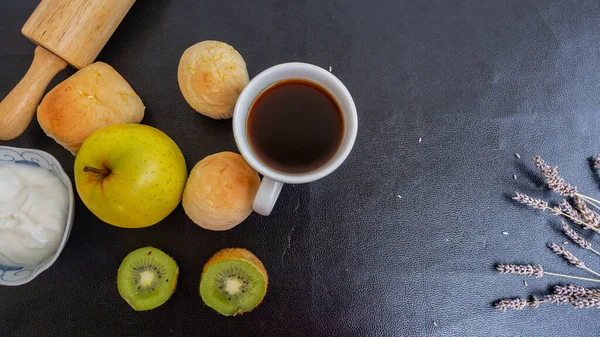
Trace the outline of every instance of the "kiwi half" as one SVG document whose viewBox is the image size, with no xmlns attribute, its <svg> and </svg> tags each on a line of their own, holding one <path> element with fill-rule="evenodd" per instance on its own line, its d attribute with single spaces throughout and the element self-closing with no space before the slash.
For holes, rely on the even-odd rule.
<svg viewBox="0 0 600 337">
<path fill-rule="evenodd" d="M 139 311 L 151 310 L 165 303 L 171 296 L 175 289 L 178 275 L 178 266 L 172 258 L 157 248 L 150 247 L 146 247 L 135 250 L 127 255 L 120 266 L 118 272 L 117 280 L 118 290 L 121 296 L 134 310 Z"/>
<path fill-rule="evenodd" d="M 200 294 L 205 304 L 225 316 L 235 315 L 250 311 L 260 304 L 266 293 L 268 282 L 267 272 L 262 263 L 257 257 L 247 250 L 239 248 L 232 248 L 219 251 L 205 264 L 200 282 Z"/>
</svg>

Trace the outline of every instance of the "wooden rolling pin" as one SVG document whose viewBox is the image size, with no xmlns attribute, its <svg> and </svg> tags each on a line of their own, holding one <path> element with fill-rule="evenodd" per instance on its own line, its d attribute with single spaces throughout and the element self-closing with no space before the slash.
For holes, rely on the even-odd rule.
<svg viewBox="0 0 600 337">
<path fill-rule="evenodd" d="M 28 71 L 20 82 L 16 86 L 0 103 L 0 140 L 11 140 L 22 134 L 30 123 L 47 86 L 57 73 L 66 67 L 67 63 L 79 69 L 93 62 L 133 4 L 136 0 L 42 0 L 38 6 L 22 28 L 22 34 L 37 44 L 33 61 Z"/>
</svg>

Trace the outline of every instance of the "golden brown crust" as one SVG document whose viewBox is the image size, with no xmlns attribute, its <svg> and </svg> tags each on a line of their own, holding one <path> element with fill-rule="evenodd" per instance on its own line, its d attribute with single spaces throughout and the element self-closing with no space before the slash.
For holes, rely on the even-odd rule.
<svg viewBox="0 0 600 337">
<path fill-rule="evenodd" d="M 110 66 L 100 61 L 87 66 L 56 86 L 44 97 L 37 110 L 37 118 L 40 125 L 48 136 L 55 139 L 58 143 L 74 154 L 76 154 L 86 138 L 98 129 L 116 124 L 139 123 L 143 117 L 145 108 L 141 100 L 124 78 Z"/>
<path fill-rule="evenodd" d="M 225 43 L 217 41 L 203 41 L 188 48 L 182 55 L 178 69 L 178 80 L 180 89 L 188 104 L 198 112 L 214 119 L 224 119 L 232 117 L 235 104 L 239 95 L 249 80 L 245 62 L 241 55 L 231 46 Z"/>
<path fill-rule="evenodd" d="M 187 215 L 198 225 L 206 229 L 215 230 L 227 230 L 237 225 L 246 219 L 252 212 L 252 204 L 260 183 L 260 179 L 257 172 L 247 164 L 241 155 L 230 152 L 221 152 L 207 157 L 197 163 L 190 173 L 183 194 L 182 205 Z"/>
</svg>

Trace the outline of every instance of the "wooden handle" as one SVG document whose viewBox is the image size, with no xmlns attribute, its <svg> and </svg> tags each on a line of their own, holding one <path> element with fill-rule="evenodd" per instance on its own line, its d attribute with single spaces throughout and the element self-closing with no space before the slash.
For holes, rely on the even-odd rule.
<svg viewBox="0 0 600 337">
<path fill-rule="evenodd" d="M 31 40 L 60 57 L 79 70 L 93 62 L 133 4 L 136 0 L 42 0 L 22 28 L 22 33 Z M 6 0 L 0 0 L 1 4 Z"/>
<path fill-rule="evenodd" d="M 0 103 L 0 140 L 10 140 L 15 138 L 22 134 L 30 123 L 47 86 L 57 73 L 66 67 L 67 63 L 62 59 L 40 46 L 35 49 L 33 61 L 29 69 L 23 78 L 16 86 Z"/>
</svg>

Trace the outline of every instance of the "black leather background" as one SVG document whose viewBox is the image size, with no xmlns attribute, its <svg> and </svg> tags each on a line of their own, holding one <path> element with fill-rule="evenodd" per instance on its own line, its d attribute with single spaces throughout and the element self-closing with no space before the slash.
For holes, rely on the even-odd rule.
<svg viewBox="0 0 600 337">
<path fill-rule="evenodd" d="M 147 106 L 144 123 L 158 127 L 172 137 L 182 149 L 189 168 L 208 154 L 236 149 L 229 121 L 213 121 L 192 111 L 179 91 L 176 74 L 179 58 L 187 47 L 206 38 L 229 42 L 245 57 L 251 77 L 274 64 L 299 60 L 332 69 L 353 94 L 359 113 L 359 133 L 353 153 L 338 171 L 319 182 L 298 186 L 286 186 L 271 217 L 251 216 L 241 225 L 228 232 L 211 232 L 195 226 L 180 207 L 160 224 L 146 229 L 124 230 L 101 223 L 77 200 L 76 219 L 69 242 L 56 264 L 28 285 L 0 288 L 0 336 L 599 336 L 599 311 L 552 306 L 521 312 L 495 313 L 490 304 L 498 298 L 542 294 L 561 280 L 545 277 L 539 280 L 497 275 L 492 267 L 499 262 L 541 263 L 549 271 L 586 275 L 569 266 L 545 247 L 546 242 L 564 242 L 555 219 L 515 205 L 507 196 L 516 189 L 541 197 L 551 197 L 531 172 L 530 158 L 537 153 L 560 167 L 565 177 L 589 195 L 600 196 L 600 190 L 586 159 L 600 150 L 600 6 L 598 0 L 564 1 L 451 0 L 429 1 L 379 0 L 217 1 L 139 0 L 97 59 L 113 65 L 131 84 Z M 201 267 L 220 248 L 240 246 L 253 251 L 265 264 L 271 278 L 266 299 L 254 312 L 233 318 L 221 317 L 203 304 L 197 292 Z M 121 260 L 130 250 L 151 244 L 174 256 L 180 267 L 180 283 L 171 300 L 155 311 L 136 313 L 117 294 L 116 273 Z M 38 1 L 5 0 L 0 3 L 0 98 L 7 94 L 28 69 L 34 47 L 19 31 Z M 56 156 L 72 177 L 73 156 L 49 139 L 34 122 L 23 137 L 0 145 L 40 148 Z M 591 268 L 600 269 L 600 258 L 572 248 Z M 59 74 L 52 86 L 73 73 L 72 69 Z"/>
</svg>

